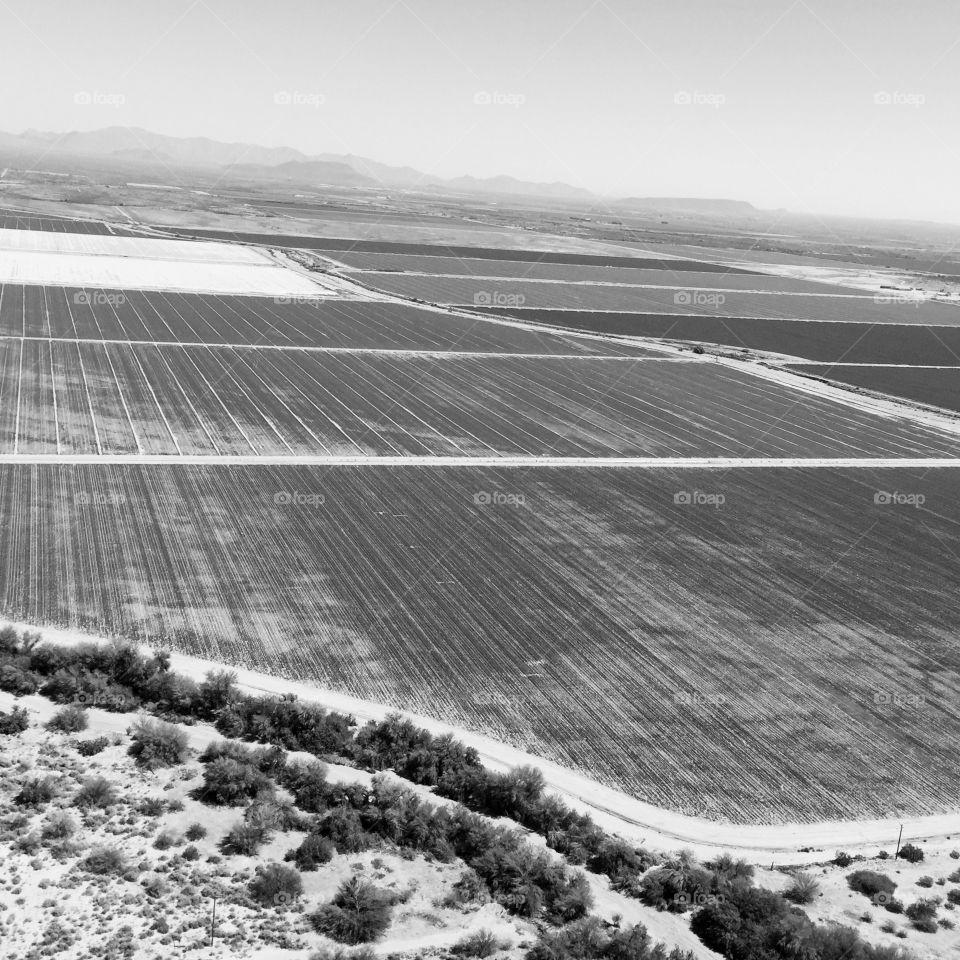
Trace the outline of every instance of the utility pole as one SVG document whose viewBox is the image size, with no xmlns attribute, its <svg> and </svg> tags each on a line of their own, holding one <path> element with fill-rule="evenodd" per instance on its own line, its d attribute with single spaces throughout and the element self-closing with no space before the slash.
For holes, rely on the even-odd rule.
<svg viewBox="0 0 960 960">
<path fill-rule="evenodd" d="M 903 825 L 901 824 L 896 848 L 895 859 L 897 859 L 899 855 L 899 851 L 901 843 L 903 829 Z"/>
<path fill-rule="evenodd" d="M 210 927 L 210 946 L 213 947 L 214 937 L 215 923 L 216 903 L 216 899 L 214 896 L 212 904 L 212 911 Z"/>
</svg>

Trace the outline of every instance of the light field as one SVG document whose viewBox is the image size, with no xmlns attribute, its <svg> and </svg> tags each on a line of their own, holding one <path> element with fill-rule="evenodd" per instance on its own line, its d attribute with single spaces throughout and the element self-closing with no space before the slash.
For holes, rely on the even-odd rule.
<svg viewBox="0 0 960 960">
<path fill-rule="evenodd" d="M 950 470 L 553 471 L 397 468 L 35 467 L 0 466 L 0 552 L 17 560 L 0 566 L 0 607 L 17 618 L 143 636 L 183 650 L 319 683 L 486 731 L 582 769 L 657 805 L 741 822 L 883 817 L 940 812 L 955 805 L 960 782 L 960 660 L 955 592 L 960 552 L 960 475 Z M 875 504 L 875 494 L 885 489 L 924 494 L 923 507 Z M 722 507 L 674 503 L 679 492 L 723 495 Z M 474 502 L 497 493 L 514 496 L 513 504 Z"/>
<path fill-rule="evenodd" d="M 50 231 L 64 233 L 102 235 L 131 236 L 137 235 L 132 230 L 121 225 L 89 220 L 75 220 L 53 217 L 22 214 L 0 211 L 0 229 L 7 230 L 34 231 Z"/>
<path fill-rule="evenodd" d="M 0 251 L 15 251 L 23 253 L 42 253 L 92 255 L 141 259 L 157 259 L 209 263 L 247 264 L 273 266 L 273 261 L 265 254 L 251 247 L 224 243 L 202 243 L 190 241 L 77 233 L 46 232 L 11 229 L 0 229 Z"/>
<path fill-rule="evenodd" d="M 491 323 L 401 304 L 332 299 L 206 295 L 165 291 L 110 290 L 9 284 L 0 286 L 0 337 L 46 337 L 70 339 L 352 349 L 381 349 L 545 354 L 650 355 L 651 351 L 629 345 L 536 332 L 515 324 Z"/>
<path fill-rule="evenodd" d="M 30 340 L 0 340 L 0 372 L 8 394 L 0 414 L 0 454 L 66 454 L 407 456 L 728 457 L 940 457 L 957 455 L 960 439 L 790 390 L 778 383 L 709 362 L 508 357 L 426 357 Z"/>
<path fill-rule="evenodd" d="M 692 286 L 670 289 L 552 283 L 531 283 L 526 281 L 414 276 L 388 273 L 365 273 L 352 276 L 374 289 L 397 295 L 452 305 L 506 307 L 509 315 L 522 316 L 530 309 L 565 311 L 600 311 L 703 315 L 708 316 L 826 320 L 885 323 L 938 324 L 960 326 L 960 307 L 938 302 L 896 303 L 878 303 L 871 297 L 849 292 L 843 295 L 814 295 L 779 292 L 791 282 L 785 279 L 776 291 L 720 291 Z"/>
</svg>

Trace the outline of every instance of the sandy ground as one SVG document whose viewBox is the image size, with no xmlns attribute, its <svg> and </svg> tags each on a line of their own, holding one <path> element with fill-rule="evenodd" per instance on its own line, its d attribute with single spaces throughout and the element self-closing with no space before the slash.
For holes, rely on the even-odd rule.
<svg viewBox="0 0 960 960">
<path fill-rule="evenodd" d="M 646 847 L 670 852 L 685 846 L 705 860 L 726 849 L 761 865 L 817 863 L 841 849 L 872 855 L 896 842 L 899 820 L 829 821 L 808 824 L 738 825 L 687 816 L 647 804 L 575 772 L 492 739 L 415 714 L 405 713 L 417 724 L 438 734 L 451 733 L 477 750 L 487 768 L 503 771 L 525 763 L 541 769 L 550 790 L 564 799 L 573 808 L 589 813 L 601 827 Z M 242 689 L 257 694 L 295 693 L 300 699 L 355 716 L 359 721 L 378 720 L 392 712 L 390 708 L 333 691 L 240 668 L 234 668 Z M 911 818 L 903 821 L 903 839 L 928 842 L 931 850 L 952 848 L 950 837 L 960 835 L 960 811 L 933 816 Z M 222 664 L 174 652 L 171 668 L 201 681 L 208 670 L 222 668 Z M 73 644 L 94 638 L 83 633 L 42 627 L 44 636 L 51 642 Z M 20 629 L 36 629 L 32 624 L 14 623 Z"/>
</svg>

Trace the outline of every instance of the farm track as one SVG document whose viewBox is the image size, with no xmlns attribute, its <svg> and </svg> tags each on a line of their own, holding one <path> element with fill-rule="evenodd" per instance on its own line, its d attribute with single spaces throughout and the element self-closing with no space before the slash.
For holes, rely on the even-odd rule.
<svg viewBox="0 0 960 960">
<path fill-rule="evenodd" d="M 304 681 L 471 729 L 592 775 L 646 803 L 709 819 L 764 823 L 935 815 L 954 808 L 960 783 L 960 682 L 954 597 L 960 552 L 960 476 L 930 464 L 735 469 L 566 469 L 262 464 L 224 470 L 210 464 L 95 463 L 0 464 L 0 550 L 22 561 L 0 570 L 0 609 L 15 619 L 169 643 L 180 651 Z M 876 498 L 896 491 L 924 496 L 919 505 Z"/>
</svg>

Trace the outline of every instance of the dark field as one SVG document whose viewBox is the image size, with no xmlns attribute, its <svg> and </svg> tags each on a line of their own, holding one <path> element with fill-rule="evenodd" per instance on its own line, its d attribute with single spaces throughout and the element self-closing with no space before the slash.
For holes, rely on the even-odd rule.
<svg viewBox="0 0 960 960">
<path fill-rule="evenodd" d="M 838 296 L 780 293 L 775 290 L 766 292 L 724 291 L 717 293 L 691 285 L 683 289 L 546 283 L 499 279 L 413 276 L 395 273 L 355 274 L 367 286 L 392 294 L 452 305 L 484 305 L 509 307 L 508 314 L 520 317 L 532 310 L 573 310 L 597 313 L 594 330 L 605 331 L 602 312 L 657 313 L 784 319 L 833 320 L 847 322 L 933 324 L 960 326 L 960 306 L 930 301 L 916 304 L 878 303 L 870 296 L 850 295 Z M 786 289 L 790 282 L 785 280 L 779 289 Z"/>
<path fill-rule="evenodd" d="M 0 211 L 0 229 L 14 229 L 82 234 L 129 236 L 142 235 L 130 229 L 121 226 L 94 221 L 74 220 L 42 216 L 20 214 Z"/>
<path fill-rule="evenodd" d="M 689 316 L 628 313 L 599 313 L 579 311 L 523 310 L 522 316 L 532 322 L 603 333 L 708 343 L 785 354 L 815 361 L 960 365 L 960 328 L 948 326 L 881 324 L 777 320 L 745 317 Z M 505 308 L 482 308 L 482 312 L 497 315 L 517 315 L 518 311 Z"/>
<path fill-rule="evenodd" d="M 731 267 L 702 262 L 580 254 L 557 252 L 407 243 L 370 240 L 327 238 L 285 234 L 234 233 L 227 231 L 191 228 L 161 228 L 177 237 L 242 242 L 276 247 L 281 246 L 322 251 L 354 251 L 375 253 L 523 261 L 530 262 L 686 270 L 705 272 L 731 272 Z M 732 272 L 750 273 L 746 269 Z M 451 221 L 450 226 L 457 226 L 456 221 Z"/>
<path fill-rule="evenodd" d="M 768 456 L 773 457 L 952 456 L 960 452 L 960 441 L 909 423 L 899 423 L 788 388 L 749 373 L 707 361 L 679 362 L 631 359 L 447 358 L 216 348 L 9 339 L 0 343 L 0 371 L 11 395 L 0 413 L 0 454 L 111 453 L 176 455 L 447 456 Z"/>
<path fill-rule="evenodd" d="M 0 336 L 213 344 L 425 350 L 453 350 L 475 352 L 638 355 L 644 350 L 610 343 L 538 333 L 518 327 L 495 324 L 399 304 L 334 299 L 312 300 L 163 292 L 116 291 L 32 285 L 0 284 Z"/>
<path fill-rule="evenodd" d="M 829 365 L 815 366 L 794 365 L 787 368 L 831 380 L 862 387 L 871 390 L 953 411 L 960 412 L 960 366 L 950 369 L 916 367 L 879 367 L 848 365 L 833 366 Z"/>
<path fill-rule="evenodd" d="M 137 466 L 7 466 L 0 467 L 0 552 L 18 562 L 0 566 L 0 609 L 18 619 L 144 636 L 196 654 L 309 680 L 488 732 L 589 772 L 650 802 L 691 813 L 740 821 L 782 821 L 938 813 L 954 804 L 960 785 L 960 661 L 956 585 L 960 564 L 960 475 L 954 470 L 741 470 L 737 471 L 527 470 Z M 880 490 L 924 495 L 922 508 L 874 502 Z M 724 496 L 721 507 L 674 502 L 683 490 Z M 514 505 L 477 502 L 492 493 L 514 494 Z M 285 505 L 292 494 L 313 499 L 303 506 Z"/>
</svg>

